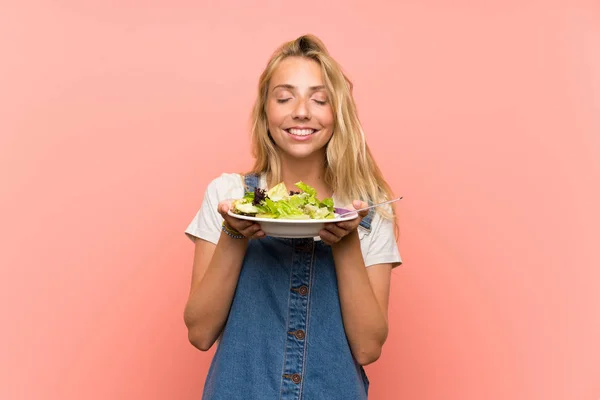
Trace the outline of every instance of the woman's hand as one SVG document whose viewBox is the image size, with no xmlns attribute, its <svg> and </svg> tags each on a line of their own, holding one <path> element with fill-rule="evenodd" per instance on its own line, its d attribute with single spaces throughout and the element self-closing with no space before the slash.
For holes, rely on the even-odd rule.
<svg viewBox="0 0 600 400">
<path fill-rule="evenodd" d="M 225 221 L 226 227 L 241 234 L 248 239 L 256 239 L 265 237 L 265 233 L 261 229 L 260 224 L 245 220 L 239 219 L 228 215 L 228 212 L 231 207 L 233 200 L 223 200 L 218 205 L 218 211 Z"/>
<path fill-rule="evenodd" d="M 319 234 L 321 238 L 326 244 L 331 245 L 337 244 L 345 237 L 356 230 L 362 219 L 368 215 L 369 210 L 365 210 L 358 212 L 359 216 L 356 218 L 351 220 L 334 223 L 326 223 Z M 366 207 L 368 207 L 368 204 L 359 200 L 354 200 L 351 206 L 347 206 L 349 210 L 354 210 Z"/>
</svg>

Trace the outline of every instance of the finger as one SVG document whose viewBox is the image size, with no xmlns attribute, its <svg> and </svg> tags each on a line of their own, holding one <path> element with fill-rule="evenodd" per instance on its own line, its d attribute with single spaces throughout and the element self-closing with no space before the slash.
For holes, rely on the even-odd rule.
<svg viewBox="0 0 600 400">
<path fill-rule="evenodd" d="M 229 202 L 225 201 L 221 202 L 220 202 L 218 206 L 218 212 L 224 217 L 226 216 L 228 212 L 231 207 L 231 205 Z"/>
<path fill-rule="evenodd" d="M 237 232 L 246 237 L 249 237 L 244 232 L 251 226 L 253 225 L 253 222 L 244 220 L 241 220 L 227 216 L 224 220 L 225 225 L 231 230 Z"/>
<path fill-rule="evenodd" d="M 369 204 L 365 202 L 358 200 L 354 200 L 352 204 L 355 210 L 367 207 L 369 206 Z M 359 211 L 359 215 L 364 218 L 364 217 L 368 215 L 369 211 L 370 210 L 362 210 L 364 211 Z"/>
<path fill-rule="evenodd" d="M 367 206 L 365 203 L 360 200 L 354 200 L 352 204 L 355 209 L 359 209 Z"/>
<path fill-rule="evenodd" d="M 340 242 L 345 235 L 343 234 L 339 235 L 327 229 L 323 229 L 320 233 L 319 235 L 324 242 L 330 245 L 332 245 Z"/>
<path fill-rule="evenodd" d="M 344 230 L 349 232 L 357 228 L 359 224 L 359 223 L 356 219 L 352 219 L 354 220 L 345 221 L 337 223 L 336 226 Z"/>
<path fill-rule="evenodd" d="M 251 225 L 250 225 L 238 230 L 240 233 L 247 237 L 250 237 L 257 233 L 260 229 L 260 228 L 259 224 L 255 223 L 251 223 Z"/>
<path fill-rule="evenodd" d="M 246 229 L 255 224 L 254 222 L 246 220 L 243 220 L 228 216 L 227 216 L 225 217 L 224 218 L 226 223 L 231 227 L 239 232 Z"/>
<path fill-rule="evenodd" d="M 260 239 L 265 237 L 267 235 L 261 230 L 260 230 L 255 233 L 255 234 L 250 237 L 250 239 Z"/>
<path fill-rule="evenodd" d="M 329 231 L 325 229 L 324 229 L 319 232 L 319 235 L 322 241 L 326 243 L 327 245 L 331 245 L 336 243 L 341 239 L 339 238 Z"/>
<path fill-rule="evenodd" d="M 341 238 L 348 234 L 348 231 L 342 227 L 339 226 L 339 224 L 326 224 L 324 227 L 325 230 L 327 230 L 336 236 L 340 238 Z"/>
</svg>

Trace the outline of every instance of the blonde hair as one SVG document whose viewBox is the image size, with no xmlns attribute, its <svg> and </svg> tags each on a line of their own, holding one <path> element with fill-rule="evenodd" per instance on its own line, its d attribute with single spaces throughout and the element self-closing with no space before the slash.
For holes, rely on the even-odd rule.
<svg viewBox="0 0 600 400">
<path fill-rule="evenodd" d="M 373 158 L 366 142 L 364 132 L 360 123 L 352 93 L 353 86 L 342 70 L 339 64 L 331 57 L 322 41 L 313 35 L 303 35 L 280 46 L 273 54 L 259 80 L 258 95 L 253 109 L 251 130 L 252 150 L 255 161 L 252 173 L 266 173 L 271 182 L 281 182 L 281 159 L 276 145 L 269 136 L 266 106 L 270 80 L 274 72 L 283 59 L 290 57 L 304 57 L 315 61 L 320 65 L 328 96 L 334 115 L 334 132 L 326 148 L 326 167 L 325 182 L 340 200 L 349 203 L 355 199 L 377 203 L 391 198 L 392 192 Z M 389 212 L 383 207 L 378 207 L 378 211 L 386 218 L 395 218 L 394 208 Z"/>
</svg>

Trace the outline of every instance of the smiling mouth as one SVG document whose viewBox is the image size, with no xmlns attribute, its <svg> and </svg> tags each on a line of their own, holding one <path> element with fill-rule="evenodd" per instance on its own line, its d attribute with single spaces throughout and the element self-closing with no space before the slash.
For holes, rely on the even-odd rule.
<svg viewBox="0 0 600 400">
<path fill-rule="evenodd" d="M 317 130 L 313 129 L 305 129 L 307 128 L 301 129 L 294 128 L 290 128 L 288 129 L 283 129 L 288 133 L 297 136 L 308 136 L 313 134 L 317 132 Z"/>
</svg>

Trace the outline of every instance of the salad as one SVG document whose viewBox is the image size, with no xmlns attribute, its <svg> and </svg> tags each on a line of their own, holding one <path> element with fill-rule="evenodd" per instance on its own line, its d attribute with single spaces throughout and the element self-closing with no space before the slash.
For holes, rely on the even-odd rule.
<svg viewBox="0 0 600 400">
<path fill-rule="evenodd" d="M 331 219 L 335 218 L 334 204 L 332 198 L 326 198 L 321 201 L 316 197 L 316 190 L 312 187 L 300 181 L 295 184 L 302 192 L 296 192 L 292 191 L 288 192 L 283 181 L 267 191 L 259 188 L 255 188 L 254 192 L 247 192 L 244 197 L 233 202 L 231 211 L 236 214 L 260 218 L 285 219 Z"/>
</svg>

